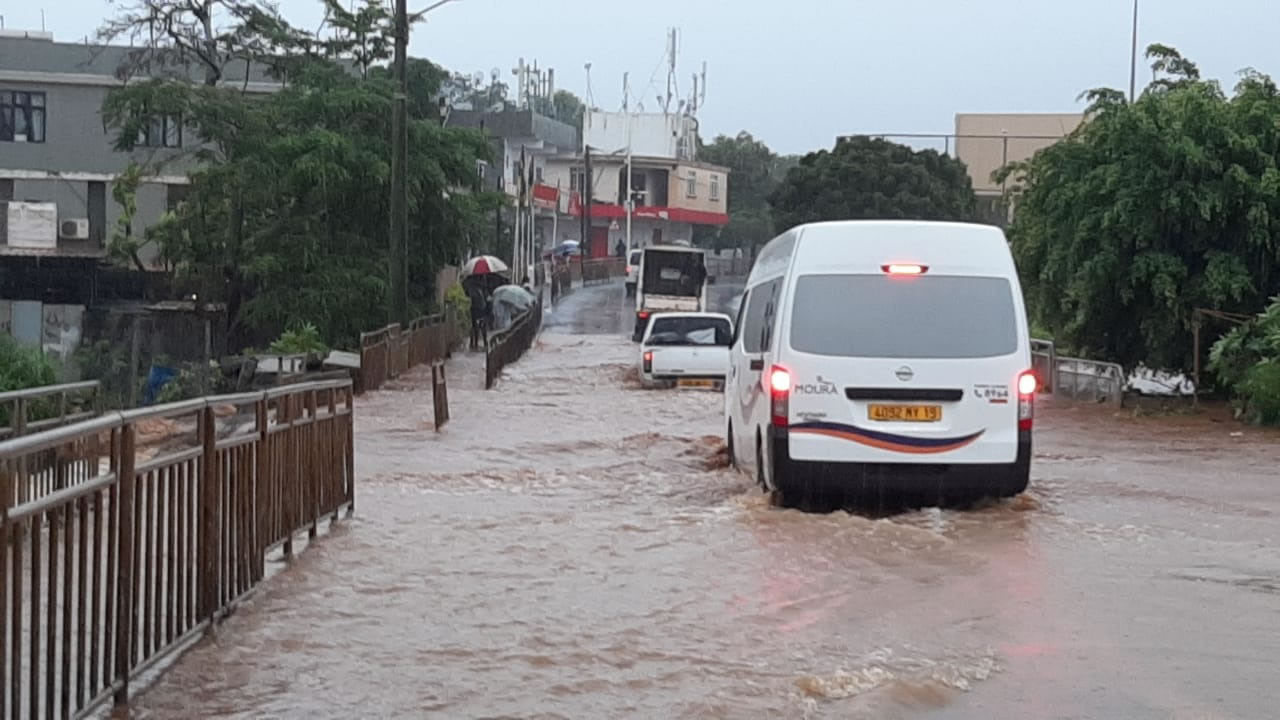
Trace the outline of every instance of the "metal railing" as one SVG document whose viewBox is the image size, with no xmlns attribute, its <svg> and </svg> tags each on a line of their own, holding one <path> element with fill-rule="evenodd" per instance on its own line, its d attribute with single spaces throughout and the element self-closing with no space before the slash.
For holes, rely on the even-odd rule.
<svg viewBox="0 0 1280 720">
<path fill-rule="evenodd" d="M 1056 347 L 1053 341 L 1037 339 L 1031 339 L 1032 369 L 1040 382 L 1040 392 L 1052 393 L 1055 382 L 1054 371 L 1057 365 Z"/>
<path fill-rule="evenodd" d="M 1115 363 L 1060 356 L 1056 358 L 1054 378 L 1054 395 L 1103 404 L 1110 404 L 1118 407 L 1123 405 L 1126 377 L 1122 367 Z"/>
<path fill-rule="evenodd" d="M 213 397 L 106 415 L 0 443 L 0 644 L 0 717 L 80 717 L 111 701 L 127 704 L 131 682 L 214 624 L 265 577 L 265 555 L 276 548 L 291 556 L 296 535 L 304 530 L 314 539 L 322 518 L 337 520 L 343 508 L 354 510 L 353 392 L 350 380 L 292 385 L 256 393 Z M 26 502 L 10 503 L 13 488 L 28 481 L 30 467 L 50 458 L 57 468 L 80 462 L 90 468 L 79 480 Z"/>
<path fill-rule="evenodd" d="M 490 337 L 486 355 L 486 366 L 485 389 L 492 389 L 504 367 L 518 360 L 534 343 L 541 327 L 542 317 L 542 299 L 538 299 L 530 309 L 518 317 L 511 327 Z"/>
<path fill-rule="evenodd" d="M 609 282 L 613 279 L 624 275 L 626 266 L 624 258 L 610 258 L 584 260 L 582 264 L 582 281 L 584 285 L 594 283 L 604 283 Z"/>
<path fill-rule="evenodd" d="M 18 391 L 0 392 L 0 441 L 76 422 L 96 416 L 100 412 L 101 388 L 97 380 L 38 387 Z"/>
</svg>

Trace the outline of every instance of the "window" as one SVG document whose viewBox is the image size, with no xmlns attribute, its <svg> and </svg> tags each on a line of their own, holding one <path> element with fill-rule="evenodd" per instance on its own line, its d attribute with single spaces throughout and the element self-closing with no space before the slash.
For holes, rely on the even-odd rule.
<svg viewBox="0 0 1280 720">
<path fill-rule="evenodd" d="M 791 318 L 791 346 L 798 351 L 827 356 L 893 358 L 982 358 L 1009 355 L 1017 350 L 1016 310 L 1011 286 L 1007 279 L 997 277 L 927 276 L 910 278 L 854 274 L 802 276 L 797 284 Z"/>
<path fill-rule="evenodd" d="M 720 179 L 718 175 L 712 174 L 710 177 L 710 199 L 713 201 L 719 201 L 720 195 L 719 181 Z"/>
<path fill-rule="evenodd" d="M 647 344 L 655 346 L 727 346 L 731 343 L 732 333 L 730 323 L 726 318 L 706 317 L 671 317 L 656 314 L 653 320 Z"/>
<path fill-rule="evenodd" d="M 776 279 L 752 289 L 750 301 L 744 314 L 742 333 L 745 353 L 760 353 L 765 351 L 771 344 L 777 294 L 781 285 L 782 279 Z"/>
<path fill-rule="evenodd" d="M 697 198 L 697 173 L 693 170 L 689 170 L 687 174 L 687 197 L 692 198 Z"/>
<path fill-rule="evenodd" d="M 585 170 L 581 168 L 575 168 L 571 170 L 570 183 L 570 191 L 573 192 L 583 191 L 585 188 Z"/>
<path fill-rule="evenodd" d="M 46 93 L 34 92 L 0 90 L 0 141 L 44 143 L 46 138 Z"/>
<path fill-rule="evenodd" d="M 746 313 L 752 293 L 748 289 L 740 299 L 736 313 L 733 328 L 733 334 L 732 345 L 736 346 L 738 342 L 743 336 L 743 326 Z"/>
<path fill-rule="evenodd" d="M 535 166 L 535 182 L 539 184 L 543 183 L 543 167 L 539 166 Z"/>
<path fill-rule="evenodd" d="M 182 126 L 181 117 L 174 115 L 160 115 L 153 118 L 139 130 L 137 144 L 146 147 L 157 147 L 178 148 L 182 147 Z"/>
</svg>

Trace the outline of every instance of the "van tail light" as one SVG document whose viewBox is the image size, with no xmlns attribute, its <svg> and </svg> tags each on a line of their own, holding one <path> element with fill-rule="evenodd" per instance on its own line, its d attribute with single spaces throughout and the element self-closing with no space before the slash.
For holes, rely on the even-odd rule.
<svg viewBox="0 0 1280 720">
<path fill-rule="evenodd" d="M 894 275 L 905 275 L 909 276 L 918 275 L 922 275 L 928 271 L 928 267 L 923 265 L 911 263 L 894 263 L 881 266 L 882 271 L 887 274 Z"/>
<path fill-rule="evenodd" d="M 772 426 L 785 428 L 789 426 L 789 398 L 792 385 L 791 373 L 786 369 L 774 364 L 768 375 L 768 383 L 770 395 L 771 421 Z"/>
<path fill-rule="evenodd" d="M 1034 402 L 1039 383 L 1033 371 L 1026 371 L 1020 375 L 1017 381 L 1018 407 L 1018 429 L 1024 431 L 1030 431 L 1033 425 L 1034 417 Z"/>
<path fill-rule="evenodd" d="M 647 351 L 643 353 L 643 369 L 645 373 L 652 373 L 653 355 L 653 351 Z"/>
</svg>

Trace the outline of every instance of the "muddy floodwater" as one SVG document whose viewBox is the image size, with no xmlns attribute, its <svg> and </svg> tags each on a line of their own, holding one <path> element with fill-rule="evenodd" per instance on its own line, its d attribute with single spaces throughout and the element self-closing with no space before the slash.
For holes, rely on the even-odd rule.
<svg viewBox="0 0 1280 720">
<path fill-rule="evenodd" d="M 509 370 L 497 389 L 484 393 L 480 357 L 461 355 L 450 366 L 452 421 L 441 434 L 432 433 L 429 381 L 416 374 L 357 403 L 357 513 L 298 557 L 133 704 L 140 718 L 477 718 L 1268 718 L 1280 716 L 1280 438 L 1210 415 L 1163 417 L 1043 403 L 1031 489 L 1021 498 L 965 510 L 923 510 L 889 516 L 813 515 L 771 508 L 747 478 L 723 466 L 720 395 L 638 389 L 620 285 L 580 291 L 553 316 L 535 351 Z M 623 319 L 601 324 L 598 313 L 617 311 Z"/>
</svg>

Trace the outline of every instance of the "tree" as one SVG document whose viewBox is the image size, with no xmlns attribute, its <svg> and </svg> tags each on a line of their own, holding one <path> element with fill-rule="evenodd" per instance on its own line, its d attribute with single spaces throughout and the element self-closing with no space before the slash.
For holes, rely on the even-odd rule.
<svg viewBox="0 0 1280 720">
<path fill-rule="evenodd" d="M 698 242 L 716 249 L 741 248 L 750 253 L 770 239 L 774 233 L 773 215 L 768 200 L 791 164 L 788 158 L 780 158 L 764 143 L 756 139 L 748 132 L 743 131 L 732 137 L 721 135 L 699 148 L 698 159 L 729 169 L 727 203 L 729 222 L 724 228 L 699 230 Z"/>
<path fill-rule="evenodd" d="M 272 56 L 259 61 L 290 80 L 279 92 L 251 97 L 232 85 L 196 83 L 183 73 L 136 82 L 112 91 L 103 106 L 103 116 L 121 150 L 132 150 L 141 128 L 160 114 L 182 116 L 186 133 L 201 140 L 196 156 L 201 162 L 184 201 L 147 235 L 203 297 L 226 301 L 232 342 L 238 346 L 270 340 L 287 328 L 312 323 L 333 344 L 349 344 L 363 331 L 384 323 L 391 107 L 396 87 L 383 66 L 370 64 L 386 58 L 367 49 L 390 45 L 372 36 L 389 30 L 378 12 L 351 13 L 345 28 L 330 39 L 291 29 L 282 18 L 251 14 L 227 33 L 238 40 L 241 59 L 253 59 L 261 48 L 272 48 Z M 477 159 L 489 157 L 488 141 L 477 131 L 440 127 L 431 109 L 444 73 L 427 61 L 413 62 L 409 165 L 412 301 L 425 311 L 437 266 L 459 260 L 469 229 L 478 224 L 487 199 L 455 191 L 473 186 Z M 353 44 L 350 37 L 363 34 L 364 40 Z"/>
<path fill-rule="evenodd" d="M 976 201 L 971 182 L 963 163 L 932 150 L 917 151 L 907 146 L 881 139 L 854 137 L 839 139 L 832 151 L 823 150 L 803 156 L 770 198 L 777 227 L 784 228 L 810 222 L 829 220 L 864 219 L 966 220 L 973 217 Z"/>
<path fill-rule="evenodd" d="M 1280 94 L 1269 77 L 1246 71 L 1230 99 L 1216 82 L 1201 79 L 1197 67 L 1169 47 L 1154 45 L 1147 51 L 1157 77 L 1132 105 L 1121 92 L 1105 88 L 1088 92 L 1088 121 L 1067 138 L 1002 173 L 1014 180 L 1015 216 L 1009 232 L 1032 316 L 1071 350 L 1123 363 L 1185 368 L 1191 366 L 1190 326 L 1197 307 L 1244 313 L 1255 312 L 1269 297 L 1280 293 L 1280 129 L 1273 119 L 1280 116 Z"/>
</svg>

